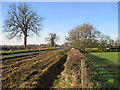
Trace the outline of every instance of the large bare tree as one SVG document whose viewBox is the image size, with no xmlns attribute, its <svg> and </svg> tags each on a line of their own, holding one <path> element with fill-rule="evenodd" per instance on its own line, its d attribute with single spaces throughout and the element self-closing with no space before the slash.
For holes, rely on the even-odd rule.
<svg viewBox="0 0 120 90">
<path fill-rule="evenodd" d="M 26 48 L 27 42 L 27 37 L 31 35 L 35 34 L 39 36 L 39 33 L 41 29 L 42 22 L 44 18 L 38 15 L 36 10 L 35 12 L 31 7 L 32 6 L 26 3 L 19 3 L 19 5 L 13 4 L 12 4 L 9 6 L 8 15 L 5 20 L 3 28 L 5 29 L 3 31 L 7 33 L 8 38 L 11 39 L 15 37 L 19 37 L 24 36 L 24 45 Z"/>
<path fill-rule="evenodd" d="M 59 36 L 55 33 L 49 33 L 49 35 L 46 39 L 46 41 L 50 42 L 51 46 L 54 47 L 56 43 L 56 42 L 59 38 Z"/>
</svg>

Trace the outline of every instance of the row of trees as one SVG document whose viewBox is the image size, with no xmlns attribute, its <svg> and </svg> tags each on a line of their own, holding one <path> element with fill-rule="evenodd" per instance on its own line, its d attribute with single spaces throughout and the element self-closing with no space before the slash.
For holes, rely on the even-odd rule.
<svg viewBox="0 0 120 90">
<path fill-rule="evenodd" d="M 25 3 L 20 3 L 18 6 L 14 4 L 10 5 L 8 12 L 8 15 L 6 19 L 5 18 L 4 28 L 3 32 L 7 33 L 7 36 L 11 39 L 15 37 L 20 37 L 24 36 L 24 45 L 26 48 L 27 42 L 27 37 L 32 35 L 35 34 L 39 36 L 40 30 L 41 30 L 42 22 L 44 19 L 44 17 L 39 16 L 37 13 L 37 11 L 34 11 L 31 7 L 31 6 Z M 74 47 L 80 49 L 90 48 L 91 50 L 94 47 L 98 47 L 104 48 L 106 44 L 107 46 L 109 43 L 109 45 L 117 43 L 117 42 L 110 38 L 110 36 L 106 35 L 103 34 L 90 24 L 88 23 L 84 23 L 83 25 L 79 25 L 75 27 L 69 32 L 69 36 L 67 37 L 66 38 L 68 44 L 72 47 Z M 55 46 L 56 43 L 55 43 L 58 39 L 59 38 L 57 34 L 53 33 L 49 33 L 49 36 L 45 39 L 50 42 L 51 46 Z"/>
<path fill-rule="evenodd" d="M 116 40 L 110 39 L 112 38 L 108 35 L 105 35 L 103 34 L 90 24 L 89 23 L 85 23 L 81 25 L 79 25 L 77 26 L 72 29 L 69 33 L 68 37 L 66 37 L 67 42 L 71 47 L 75 47 L 76 48 L 85 50 L 85 48 L 89 48 L 92 49 L 94 47 L 101 47 L 99 48 L 104 49 L 104 46 L 105 48 L 107 44 L 107 46 L 111 46 L 113 44 L 117 44 L 118 42 L 118 40 L 114 41 Z"/>
</svg>

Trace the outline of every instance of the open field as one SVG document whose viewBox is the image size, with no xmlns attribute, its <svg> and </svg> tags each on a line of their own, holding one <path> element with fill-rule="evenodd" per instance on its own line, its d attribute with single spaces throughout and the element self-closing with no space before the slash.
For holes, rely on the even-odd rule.
<svg viewBox="0 0 120 90">
<path fill-rule="evenodd" d="M 62 50 L 57 50 L 47 51 L 39 53 L 29 55 L 20 57 L 10 58 L 0 61 L 1 64 L 2 62 L 2 66 L 0 69 L 2 69 L 2 87 L 5 88 L 79 88 L 77 87 L 82 88 L 82 83 L 84 79 L 80 78 L 86 75 L 84 74 L 87 73 L 88 78 L 87 83 L 89 80 L 89 83 L 87 87 L 94 88 L 118 88 L 120 85 L 117 83 L 120 83 L 120 80 L 118 76 L 118 67 L 119 69 L 118 60 L 118 52 L 101 52 L 83 53 L 79 53 L 79 50 L 71 49 L 72 50 L 66 49 L 60 49 Z M 81 66 L 83 66 L 83 62 L 82 64 L 81 61 L 85 60 L 86 65 L 84 65 L 86 68 L 86 70 L 83 70 Z"/>
<path fill-rule="evenodd" d="M 93 83 L 93 86 L 96 87 L 111 88 L 115 88 L 119 86 L 120 86 L 118 83 L 120 83 L 120 80 L 118 75 L 119 71 L 118 72 L 120 65 L 120 63 L 118 63 L 118 52 L 99 52 L 95 53 L 89 53 L 85 54 L 91 62 L 92 64 L 92 72 L 93 78 L 92 78 L 95 83 Z"/>
<path fill-rule="evenodd" d="M 2 87 L 7 88 L 34 88 L 45 87 L 47 84 L 47 87 L 49 87 L 53 84 L 50 83 L 56 78 L 56 75 L 60 73 L 63 68 L 62 65 L 65 61 L 65 55 L 66 50 L 58 50 L 56 51 L 49 51 L 33 55 L 26 56 L 24 57 L 17 58 L 6 60 L 1 61 L 2 63 L 2 81 Z M 62 59 L 63 57 L 64 59 Z M 57 69 L 58 67 L 58 71 Z M 55 72 L 52 72 L 53 71 Z"/>
<path fill-rule="evenodd" d="M 118 61 L 118 53 L 120 53 L 120 52 L 100 52 L 96 53 L 90 53 L 93 55 L 97 56 L 101 58 L 103 58 L 109 60 L 105 62 L 110 64 L 111 61 L 111 64 L 114 64 L 112 63 L 117 64 L 119 63 L 120 64 Z"/>
</svg>

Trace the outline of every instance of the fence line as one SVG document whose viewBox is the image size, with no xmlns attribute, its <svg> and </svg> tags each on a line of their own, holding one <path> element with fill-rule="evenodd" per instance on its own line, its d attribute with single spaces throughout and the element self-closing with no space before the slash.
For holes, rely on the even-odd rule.
<svg viewBox="0 0 120 90">
<path fill-rule="evenodd" d="M 81 67 L 80 65 L 78 70 L 77 66 L 76 65 L 77 71 L 72 73 L 74 74 L 72 75 L 76 76 L 75 78 L 74 76 L 74 81 L 72 82 L 76 85 L 76 84 L 80 84 L 76 86 L 78 87 L 81 88 L 90 88 L 91 87 L 90 82 L 91 84 L 91 75 L 90 68 L 89 67 L 85 67 L 87 66 L 86 61 L 86 57 L 80 52 L 79 51 L 79 50 L 72 48 L 70 51 L 70 53 L 67 59 L 68 62 L 69 60 L 70 64 L 74 64 L 73 65 L 79 62 L 80 60 L 81 63 Z M 72 69 L 71 71 L 75 71 L 73 69 L 75 69 L 75 67 L 70 69 Z M 79 70 L 80 71 L 79 76 L 78 74 Z M 77 73 L 76 75 L 75 73 L 76 73 Z"/>
</svg>

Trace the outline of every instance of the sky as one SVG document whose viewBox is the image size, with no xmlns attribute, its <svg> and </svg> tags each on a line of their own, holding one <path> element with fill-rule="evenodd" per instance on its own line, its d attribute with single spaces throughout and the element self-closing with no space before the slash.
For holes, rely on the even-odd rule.
<svg viewBox="0 0 120 90">
<path fill-rule="evenodd" d="M 90 23 L 100 31 L 105 34 L 110 35 L 113 39 L 117 38 L 118 34 L 118 3 L 116 2 L 28 2 L 26 3 L 30 4 L 39 15 L 44 17 L 46 18 L 43 22 L 42 30 L 40 33 L 40 37 L 35 36 L 35 35 L 31 37 L 28 37 L 28 44 L 39 44 L 46 43 L 45 38 L 49 35 L 47 34 L 52 32 L 56 33 L 60 37 L 59 41 L 56 43 L 61 44 L 63 44 L 65 41 L 65 37 L 68 36 L 68 31 L 69 33 L 71 29 L 78 25 L 82 25 L 84 23 Z M 2 2 L 2 11 L 1 9 L 2 15 L 2 20 L 0 20 L 0 45 L 23 45 L 23 39 L 20 40 L 15 38 L 11 40 L 7 39 L 2 31 L 3 28 L 2 27 L 4 24 L 4 20 L 6 19 L 7 15 L 7 11 L 11 3 L 14 3 L 19 4 L 15 2 Z"/>
</svg>

